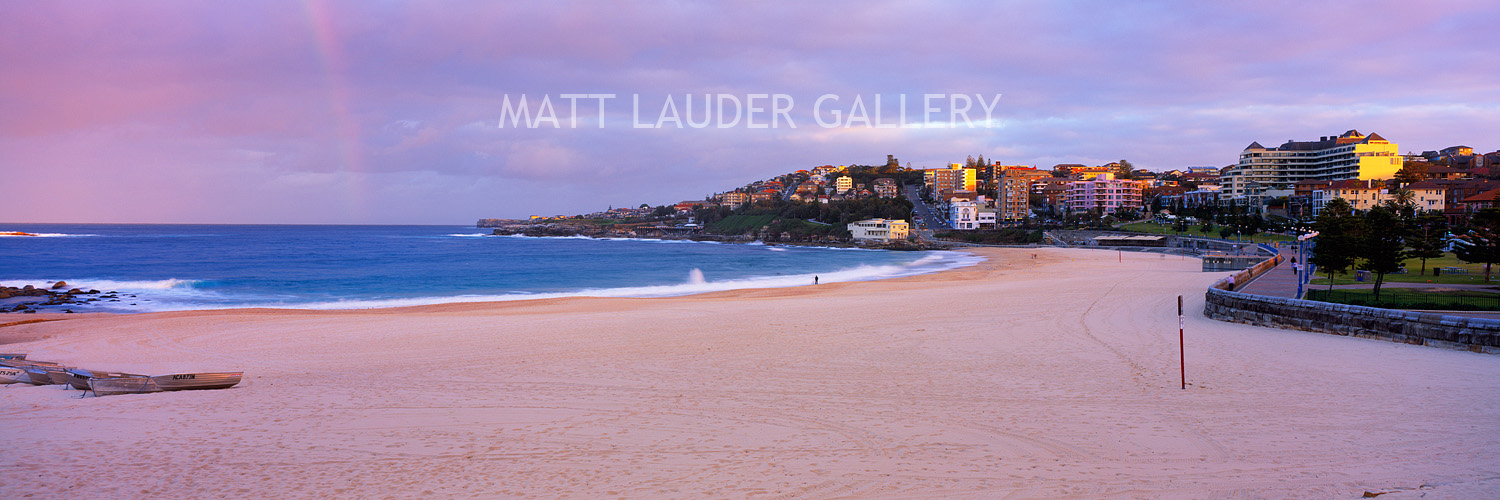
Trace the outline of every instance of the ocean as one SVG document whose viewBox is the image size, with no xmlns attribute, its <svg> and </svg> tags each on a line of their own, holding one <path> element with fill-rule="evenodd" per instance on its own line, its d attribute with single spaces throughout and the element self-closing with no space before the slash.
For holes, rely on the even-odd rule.
<svg viewBox="0 0 1500 500">
<path fill-rule="evenodd" d="M 733 289 L 812 285 L 815 276 L 823 283 L 872 280 L 929 273 L 975 264 L 982 259 L 967 253 L 942 251 L 915 252 L 640 239 L 546 238 L 489 235 L 489 230 L 466 226 L 201 225 L 0 224 L 0 232 L 21 231 L 38 236 L 0 236 L 0 285 L 45 287 L 60 279 L 72 287 L 120 294 L 88 304 L 49 306 L 42 311 L 125 312 L 261 307 L 312 309 L 345 309 L 577 296 L 624 297 L 670 296 Z"/>
</svg>

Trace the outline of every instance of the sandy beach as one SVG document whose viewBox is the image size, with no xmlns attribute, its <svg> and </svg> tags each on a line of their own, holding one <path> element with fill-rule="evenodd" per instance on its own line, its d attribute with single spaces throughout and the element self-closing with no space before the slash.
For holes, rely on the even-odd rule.
<svg viewBox="0 0 1500 500">
<path fill-rule="evenodd" d="M 984 264 L 955 271 L 893 280 L 644 299 L 578 298 L 355 311 L 239 310 L 112 315 L 0 315 L 0 324 L 36 319 L 63 319 L 0 327 L 0 351 L 92 368 L 147 373 L 244 370 L 245 381 L 233 389 L 84 398 L 55 386 L 0 387 L 0 494 L 33 498 L 985 498 L 1361 498 L 1480 498 L 1500 495 L 1500 356 L 1218 322 L 1202 318 L 1203 290 L 1224 273 L 1202 273 L 1195 258 L 1101 251 L 986 249 Z M 1177 295 L 1185 296 L 1188 389 L 1179 389 Z"/>
</svg>

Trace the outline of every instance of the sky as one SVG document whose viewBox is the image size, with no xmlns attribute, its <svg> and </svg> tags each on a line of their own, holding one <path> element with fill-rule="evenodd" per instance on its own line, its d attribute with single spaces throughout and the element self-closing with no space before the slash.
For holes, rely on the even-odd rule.
<svg viewBox="0 0 1500 500">
<path fill-rule="evenodd" d="M 477 219 L 584 213 L 615 207 L 693 200 L 775 175 L 821 165 L 882 164 L 888 154 L 913 167 L 939 167 L 977 154 L 1009 165 L 1102 164 L 1123 159 L 1147 170 L 1229 165 L 1252 140 L 1271 145 L 1357 130 L 1378 133 L 1411 153 L 1463 144 L 1484 152 L 1500 150 L 1500 46 L 1492 35 L 1500 4 L 1492 1 L 1018 2 L 851 1 L 847 2 L 435 2 L 276 0 L 251 2 L 3 2 L 0 10 L 0 222 L 145 223 L 470 224 Z M 507 99 L 515 112 L 523 95 L 532 121 L 503 119 Z M 966 121 L 952 114 L 955 93 L 973 97 Z M 730 124 L 736 101 L 748 118 L 752 102 L 763 108 L 755 117 Z M 870 121 L 850 120 L 858 97 Z M 775 128 L 768 126 L 772 104 L 784 107 Z M 874 123 L 873 98 L 882 96 L 882 122 Z M 900 97 L 907 98 L 906 127 L 898 121 Z M 661 120 L 668 99 L 680 120 Z M 616 96 L 609 99 L 565 99 L 575 94 Z M 717 105 L 705 115 L 704 96 Z"/>
</svg>

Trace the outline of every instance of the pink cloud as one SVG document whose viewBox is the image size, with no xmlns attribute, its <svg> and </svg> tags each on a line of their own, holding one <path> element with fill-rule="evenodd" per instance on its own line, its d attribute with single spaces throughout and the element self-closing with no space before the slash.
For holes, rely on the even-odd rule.
<svg viewBox="0 0 1500 500">
<path fill-rule="evenodd" d="M 762 2 L 687 3 L 380 3 L 312 0 L 270 4 L 0 3 L 0 196 L 35 208 L 12 213 L 19 220 L 94 221 L 108 213 L 118 221 L 349 222 L 441 222 L 527 214 L 531 205 L 564 212 L 693 198 L 769 175 L 825 163 L 877 162 L 889 154 L 934 166 L 984 152 L 1015 163 L 1128 158 L 1144 166 L 1227 164 L 1247 142 L 1315 137 L 1352 128 L 1377 131 L 1410 149 L 1432 149 L 1462 142 L 1483 149 L 1500 103 L 1500 54 L 1482 35 L 1500 10 L 1487 2 L 1054 3 L 1046 2 L 959 3 L 853 2 L 766 5 Z M 874 141 L 864 132 L 825 134 L 821 129 L 638 131 L 624 125 L 604 130 L 499 130 L 499 99 L 522 93 L 604 92 L 651 95 L 716 92 L 791 93 L 805 112 L 819 94 L 1000 93 L 1005 128 L 910 134 Z M 73 203 L 46 207 L 60 195 Z"/>
</svg>

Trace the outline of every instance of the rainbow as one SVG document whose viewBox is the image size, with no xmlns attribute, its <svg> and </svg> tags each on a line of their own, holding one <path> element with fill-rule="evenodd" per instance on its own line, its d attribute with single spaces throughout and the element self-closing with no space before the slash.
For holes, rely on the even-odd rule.
<svg viewBox="0 0 1500 500">
<path fill-rule="evenodd" d="M 304 5 L 316 51 L 325 75 L 325 84 L 331 116 L 335 126 L 337 139 L 336 150 L 338 161 L 337 180 L 344 186 L 344 200 L 349 215 L 358 218 L 369 215 L 367 178 L 360 142 L 361 129 L 350 110 L 352 98 L 351 86 L 347 82 L 348 63 L 332 21 L 333 15 L 322 0 L 305 0 Z"/>
</svg>

